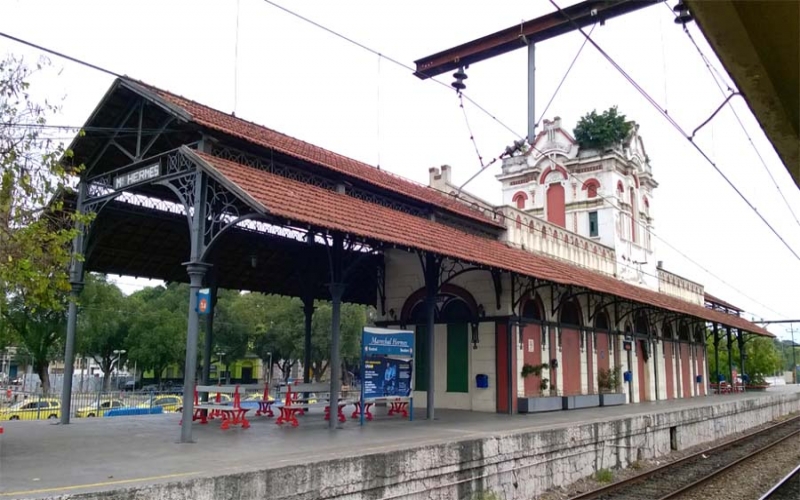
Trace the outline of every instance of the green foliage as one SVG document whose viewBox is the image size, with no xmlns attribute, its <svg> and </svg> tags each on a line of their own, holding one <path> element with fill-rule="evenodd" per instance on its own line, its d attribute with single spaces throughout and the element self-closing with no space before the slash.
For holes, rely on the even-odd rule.
<svg viewBox="0 0 800 500">
<path fill-rule="evenodd" d="M 495 493 L 491 491 L 480 491 L 474 493 L 471 498 L 473 500 L 500 500 L 500 497 Z"/>
<path fill-rule="evenodd" d="M 116 285 L 107 281 L 105 276 L 87 274 L 85 278 L 85 287 L 80 297 L 77 336 L 78 347 L 77 351 L 85 356 L 91 356 L 99 365 L 103 373 L 103 386 L 105 390 L 109 390 L 110 376 L 115 364 L 119 358 L 113 351 L 125 349 L 132 317 L 130 303 Z"/>
<path fill-rule="evenodd" d="M 597 471 L 594 476 L 595 480 L 601 483 L 611 483 L 613 480 L 613 471 L 604 468 Z"/>
<path fill-rule="evenodd" d="M 746 360 L 744 372 L 748 374 L 752 380 L 755 375 L 771 375 L 782 370 L 782 359 L 781 354 L 772 339 L 764 337 L 757 337 L 752 339 L 748 338 L 745 347 Z M 721 338 L 719 354 L 719 373 L 729 381 L 729 353 L 727 349 L 727 340 L 721 331 Z M 707 344 L 707 355 L 710 381 L 715 383 L 716 365 L 715 352 L 713 344 L 713 335 L 710 335 Z M 731 355 L 733 368 L 740 374 L 744 373 L 740 363 L 740 351 L 735 337 L 732 344 Z"/>
<path fill-rule="evenodd" d="M 610 393 L 614 392 L 618 389 L 620 380 L 620 368 L 616 366 L 613 370 L 611 369 L 602 368 L 598 369 L 597 381 L 599 390 L 604 393 Z"/>
<path fill-rule="evenodd" d="M 48 369 L 51 360 L 62 351 L 65 332 L 66 319 L 62 307 L 52 310 L 46 310 L 28 305 L 21 295 L 16 295 L 8 301 L 2 311 L 5 325 L 12 337 L 12 341 L 21 346 L 21 356 L 32 358 L 34 371 L 39 375 L 42 386 L 42 390 L 46 393 L 50 391 L 50 385 Z"/>
<path fill-rule="evenodd" d="M 545 363 L 537 365 L 533 365 L 525 363 L 521 371 L 521 377 L 526 378 L 531 375 L 538 377 L 542 375 L 541 374 L 542 370 L 549 368 L 549 364 Z"/>
<path fill-rule="evenodd" d="M 547 378 L 542 378 L 540 381 L 540 391 L 543 392 L 547 390 L 548 389 L 549 379 Z"/>
<path fill-rule="evenodd" d="M 623 142 L 628 136 L 633 126 L 633 122 L 627 121 L 625 115 L 619 114 L 616 105 L 598 115 L 595 109 L 581 118 L 573 132 L 576 140 L 581 148 L 588 149 L 608 149 Z"/>
<path fill-rule="evenodd" d="M 68 265 L 71 259 L 70 244 L 77 233 L 75 223 L 88 221 L 90 217 L 65 214 L 61 194 L 70 191 L 71 177 L 62 164 L 62 159 L 69 159 L 73 154 L 50 136 L 50 131 L 44 127 L 48 116 L 59 112 L 59 107 L 46 101 L 42 104 L 32 101 L 29 91 L 29 80 L 34 71 L 27 67 L 21 59 L 10 56 L 0 62 L 0 290 L 7 294 L 21 297 L 32 311 L 37 309 L 56 310 L 65 306 L 63 294 L 69 290 Z M 37 64 L 36 72 L 48 63 L 44 61 Z"/>
<path fill-rule="evenodd" d="M 129 360 L 138 364 L 141 369 L 154 371 L 157 382 L 160 382 L 162 371 L 172 363 L 181 362 L 185 355 L 189 288 L 183 284 L 170 284 L 165 287 L 146 288 L 128 297 L 131 309 L 129 331 L 126 342 Z"/>
</svg>

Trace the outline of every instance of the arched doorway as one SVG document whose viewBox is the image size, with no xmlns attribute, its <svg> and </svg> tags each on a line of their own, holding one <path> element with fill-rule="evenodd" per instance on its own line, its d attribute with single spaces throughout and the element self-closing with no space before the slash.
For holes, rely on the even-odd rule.
<svg viewBox="0 0 800 500">
<path fill-rule="evenodd" d="M 414 369 L 414 391 L 429 391 L 428 373 L 431 362 L 435 363 L 435 391 L 440 394 L 447 393 L 454 395 L 441 399 L 443 407 L 470 409 L 471 405 L 469 397 L 470 361 L 470 348 L 469 325 L 477 316 L 477 305 L 471 294 L 462 288 L 449 284 L 442 286 L 437 298 L 434 313 L 435 330 L 433 336 L 435 360 L 430 360 L 428 351 L 427 310 L 425 302 L 426 293 L 424 288 L 418 290 L 409 296 L 401 311 L 401 323 L 414 325 L 416 347 Z"/>
<path fill-rule="evenodd" d="M 687 398 L 692 397 L 691 382 L 691 359 L 690 344 L 691 340 L 689 327 L 685 321 L 681 321 L 678 328 L 679 356 L 680 354 L 679 364 L 680 368 L 679 370 L 681 393 L 681 398 Z"/>
<path fill-rule="evenodd" d="M 595 347 L 597 359 L 597 373 L 601 370 L 612 370 L 613 343 L 610 340 L 610 331 L 608 314 L 604 311 L 600 311 L 595 314 L 594 326 L 595 330 L 594 337 Z"/>
<path fill-rule="evenodd" d="M 675 356 L 672 327 L 668 321 L 665 321 L 662 327 L 662 340 L 664 356 L 666 383 L 666 396 L 668 400 L 675 398 Z"/>
<path fill-rule="evenodd" d="M 563 372 L 562 395 L 576 395 L 581 394 L 581 357 L 582 337 L 581 333 L 582 317 L 580 306 L 577 300 L 573 298 L 565 302 L 561 305 L 559 318 L 560 340 L 562 356 Z"/>
<path fill-rule="evenodd" d="M 638 387 L 638 393 L 639 401 L 642 402 L 650 400 L 650 364 L 648 363 L 650 355 L 649 334 L 649 322 L 644 313 L 640 312 L 635 315 L 634 322 L 634 331 L 636 335 L 635 343 L 637 360 L 637 374 L 636 383 Z"/>
<path fill-rule="evenodd" d="M 534 298 L 530 298 L 522 305 L 522 357 L 523 365 L 540 366 L 542 362 L 542 352 L 547 343 L 543 335 L 543 313 L 544 309 L 540 298 L 537 293 Z M 530 375 L 524 378 L 523 383 L 524 397 L 532 397 L 542 395 L 543 391 L 541 382 L 543 377 L 541 373 L 537 375 Z"/>
</svg>

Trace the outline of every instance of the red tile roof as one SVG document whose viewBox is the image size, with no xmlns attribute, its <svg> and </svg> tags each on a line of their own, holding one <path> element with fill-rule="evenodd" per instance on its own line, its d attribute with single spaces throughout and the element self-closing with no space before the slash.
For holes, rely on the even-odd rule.
<svg viewBox="0 0 800 500">
<path fill-rule="evenodd" d="M 721 306 L 730 310 L 739 312 L 743 312 L 743 310 L 729 303 L 710 294 L 705 291 L 704 297 L 705 295 L 705 301 L 713 304 Z"/>
<path fill-rule="evenodd" d="M 485 224 L 500 228 L 506 227 L 501 222 L 493 219 L 444 193 L 358 161 L 223 112 L 185 98 L 138 81 L 125 81 L 145 88 L 159 98 L 189 114 L 194 122 L 200 125 L 291 156 L 296 158 L 363 181 L 375 186 Z"/>
<path fill-rule="evenodd" d="M 574 285 L 660 308 L 763 335 L 772 336 L 769 332 L 739 317 L 713 310 L 660 293 L 623 282 L 615 278 L 569 264 L 562 261 L 510 247 L 500 241 L 463 232 L 452 227 L 318 187 L 306 184 L 233 162 L 184 148 L 187 154 L 196 156 L 212 175 L 232 183 L 248 197 L 269 213 L 294 221 L 420 250 L 432 252 L 460 260 L 567 285 Z"/>
</svg>

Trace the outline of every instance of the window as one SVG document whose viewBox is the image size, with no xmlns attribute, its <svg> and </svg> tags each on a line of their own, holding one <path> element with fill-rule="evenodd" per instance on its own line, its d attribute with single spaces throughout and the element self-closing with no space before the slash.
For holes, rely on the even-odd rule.
<svg viewBox="0 0 800 500">
<path fill-rule="evenodd" d="M 523 191 L 518 191 L 520 192 L 515 193 L 512 199 L 513 203 L 515 204 L 517 208 L 521 210 L 525 208 L 525 205 L 528 198 L 527 194 Z"/>
<path fill-rule="evenodd" d="M 594 211 L 589 213 L 589 237 L 596 237 L 599 235 L 598 218 L 598 212 Z"/>
</svg>

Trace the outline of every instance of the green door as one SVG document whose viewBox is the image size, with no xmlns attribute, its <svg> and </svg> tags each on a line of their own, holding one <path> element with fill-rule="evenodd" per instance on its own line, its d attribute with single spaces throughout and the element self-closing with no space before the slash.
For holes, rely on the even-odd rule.
<svg viewBox="0 0 800 500">
<path fill-rule="evenodd" d="M 467 323 L 455 323 L 447 325 L 447 392 L 458 392 L 465 393 L 469 392 L 469 360 Z"/>
</svg>

